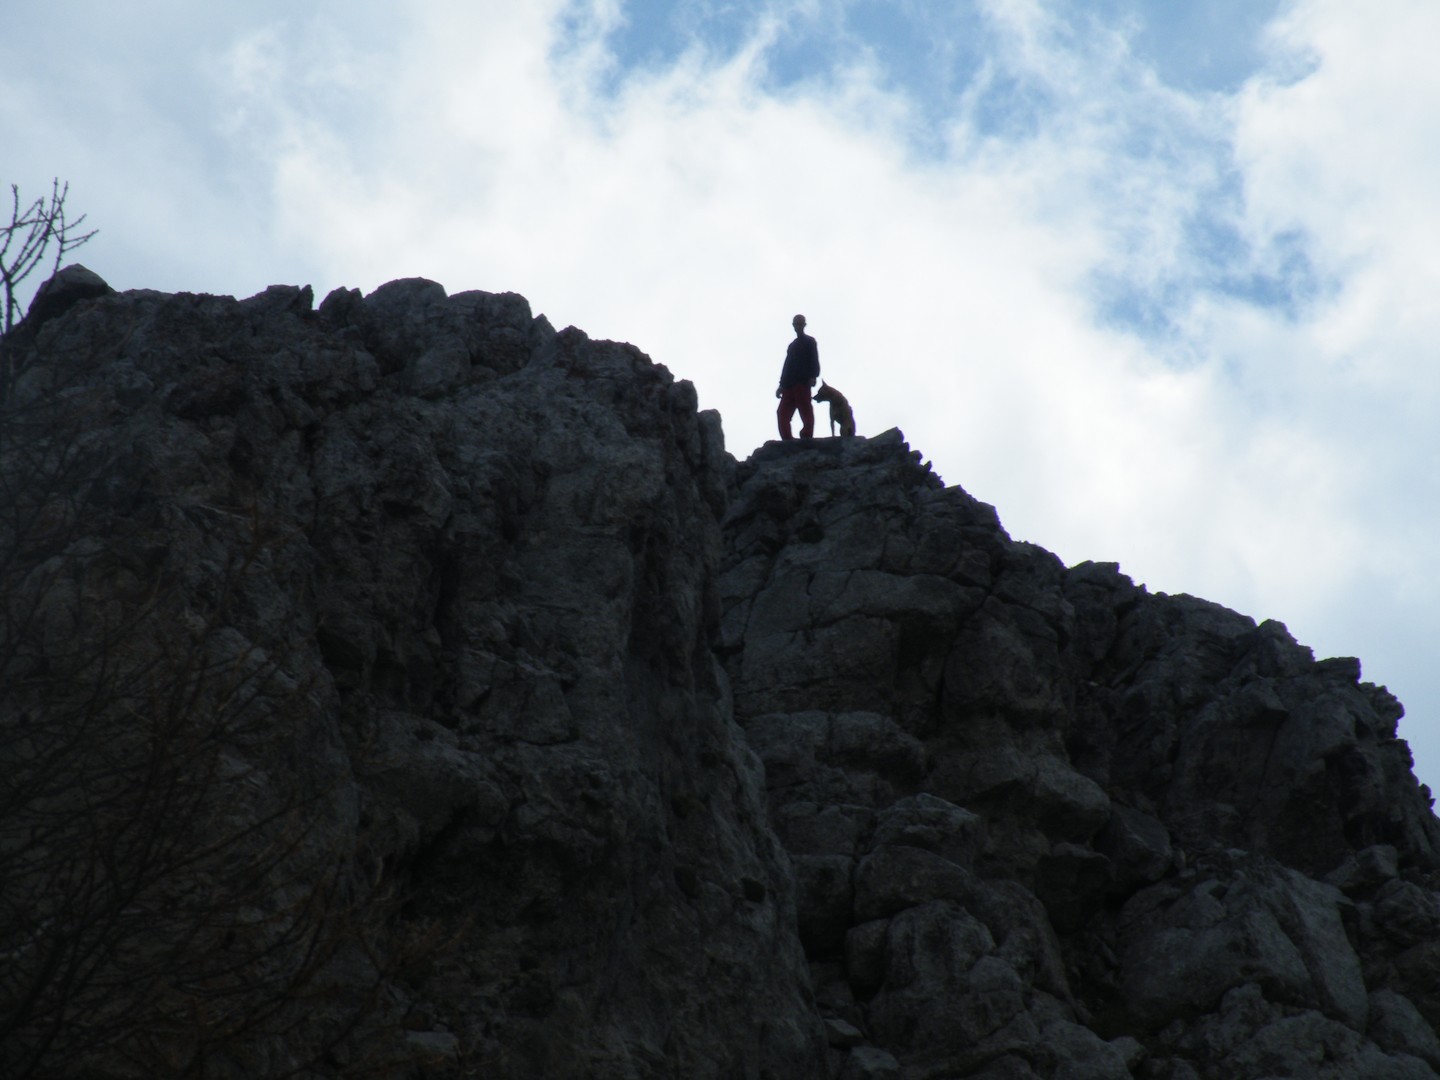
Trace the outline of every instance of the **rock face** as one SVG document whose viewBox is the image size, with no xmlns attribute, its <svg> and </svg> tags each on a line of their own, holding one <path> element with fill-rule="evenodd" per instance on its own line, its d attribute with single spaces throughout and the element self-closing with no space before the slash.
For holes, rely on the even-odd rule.
<svg viewBox="0 0 1440 1080">
<path fill-rule="evenodd" d="M 1 765 L 13 780 L 0 823 L 0 1059 L 13 1076 L 215 1076 L 929 1078 L 1440 1077 L 1440 829 L 1395 729 L 1401 707 L 1348 659 L 1317 661 L 1284 631 L 1187 596 L 1152 595 L 1106 564 L 1070 566 L 1005 534 L 993 510 L 934 477 L 899 435 L 768 445 L 737 465 L 690 387 L 631 347 L 554 329 L 518 296 L 446 291 L 418 278 L 313 302 L 308 290 L 277 286 L 249 300 L 140 292 L 115 295 L 86 272 L 57 283 L 10 340 L 0 414 Z"/>
<path fill-rule="evenodd" d="M 736 716 L 766 766 L 771 820 L 791 855 L 800 900 L 798 931 L 811 961 L 818 1008 L 895 1057 L 907 1076 L 1094 1077 L 1429 1076 L 1437 1063 L 1430 1041 L 1439 1018 L 1415 961 L 1431 935 L 1385 908 L 1403 893 L 1426 928 L 1435 920 L 1436 823 L 1394 730 L 1401 708 L 1384 690 L 1360 682 L 1356 660 L 1316 661 L 1276 623 L 1261 624 L 1197 599 L 1147 594 L 1109 565 L 1064 566 L 1046 551 L 1007 539 L 991 508 L 939 483 L 892 432 L 873 440 L 827 441 L 799 451 L 772 443 L 740 467 L 727 519 L 719 647 L 732 678 Z"/>
<path fill-rule="evenodd" d="M 10 574 L 17 591 L 39 579 L 50 596 L 67 587 L 78 620 L 107 602 L 121 573 L 142 606 L 150 583 L 165 585 L 166 623 L 195 626 L 208 647 L 211 621 L 222 622 L 231 654 L 274 671 L 255 694 L 276 720 L 272 738 L 213 738 L 273 815 L 297 807 L 320 850 L 342 868 L 343 895 L 387 907 L 388 925 L 324 944 L 380 986 L 367 1025 L 396 1024 L 403 1045 L 366 1049 L 363 1064 L 415 1058 L 459 1075 L 572 1077 L 806 1075 L 824 1055 L 797 939 L 789 863 L 765 822 L 763 772 L 731 716 L 723 672 L 710 646 L 727 468 L 717 416 L 696 414 L 694 390 L 630 348 L 553 330 L 520 297 L 446 293 L 430 281 L 399 281 L 369 296 L 337 292 L 314 313 L 305 290 L 277 288 L 250 299 L 134 294 L 80 305 L 40 327 L 7 404 L 36 428 L 4 446 L 11 492 L 32 481 L 36 442 L 55 435 L 84 455 L 30 498 L 40 518 L 64 505 L 75 517 L 59 535 L 9 544 L 37 550 Z M 282 1030 L 265 1032 L 280 1050 L 237 1032 L 214 1074 L 253 1077 L 294 1065 Z M 38 691 L 6 700 L 12 735 L 51 689 L 37 673 Z M 61 613 L 41 612 L 18 644 L 61 639 Z M 287 858 L 266 869 L 276 883 L 307 884 L 316 867 Z M 299 959 L 285 954 L 289 993 L 302 999 L 316 992 Z M 398 938 L 429 939 L 416 961 L 395 962 Z M 153 1052 L 100 1032 L 101 1051 Z M 302 891 L 303 902 L 346 913 L 351 904 Z M 149 956 L 155 945 L 139 937 L 126 948 Z M 23 927 L 5 945 L 25 948 Z"/>
</svg>

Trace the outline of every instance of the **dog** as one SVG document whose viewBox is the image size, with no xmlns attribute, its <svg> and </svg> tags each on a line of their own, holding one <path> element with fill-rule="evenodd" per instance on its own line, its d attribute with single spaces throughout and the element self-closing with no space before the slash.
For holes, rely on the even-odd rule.
<svg viewBox="0 0 1440 1080">
<path fill-rule="evenodd" d="M 829 406 L 829 414 L 832 437 L 838 424 L 841 437 L 853 437 L 856 433 L 853 411 L 848 401 L 842 393 L 822 380 L 820 389 L 814 394 L 814 401 L 819 402 L 827 402 Z"/>
</svg>

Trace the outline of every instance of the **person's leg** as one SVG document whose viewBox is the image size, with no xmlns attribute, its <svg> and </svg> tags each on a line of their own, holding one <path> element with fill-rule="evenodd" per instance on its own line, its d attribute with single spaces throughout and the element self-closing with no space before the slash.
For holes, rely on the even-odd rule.
<svg viewBox="0 0 1440 1080">
<path fill-rule="evenodd" d="M 793 438 L 791 430 L 791 419 L 795 411 L 796 407 L 791 390 L 787 390 L 782 394 L 777 410 L 777 416 L 779 435 L 781 439 L 787 441 Z"/>
<path fill-rule="evenodd" d="M 812 439 L 814 432 L 815 419 L 809 388 L 802 385 L 797 388 L 797 400 L 796 405 L 801 421 L 800 438 L 805 439 Z"/>
</svg>

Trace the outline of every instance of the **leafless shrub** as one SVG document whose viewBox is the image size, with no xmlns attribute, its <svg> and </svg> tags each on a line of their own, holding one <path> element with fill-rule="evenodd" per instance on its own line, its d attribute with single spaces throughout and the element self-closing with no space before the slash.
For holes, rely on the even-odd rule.
<svg viewBox="0 0 1440 1080">
<path fill-rule="evenodd" d="M 403 1041 L 385 1020 L 387 973 L 436 943 L 396 950 L 388 925 L 399 906 L 383 884 L 363 873 L 344 824 L 347 792 L 333 774 L 305 763 L 316 690 L 236 628 L 235 603 L 271 536 L 253 511 L 227 507 L 224 526 L 242 538 L 202 602 L 168 576 L 163 552 L 123 541 L 129 483 L 103 447 L 86 444 L 86 405 L 75 395 L 0 407 L 0 1060 L 4 1077 L 255 1077 L 390 1074 Z"/>
<path fill-rule="evenodd" d="M 99 230 L 79 231 L 86 219 L 86 215 L 70 220 L 65 207 L 69 185 L 54 178 L 49 196 L 22 203 L 18 185 L 11 183 L 12 212 L 9 224 L 0 228 L 0 286 L 4 295 L 4 332 L 8 334 L 22 314 L 18 289 L 34 270 L 48 262 L 52 274 L 58 270 L 65 255 L 89 241 Z"/>
</svg>

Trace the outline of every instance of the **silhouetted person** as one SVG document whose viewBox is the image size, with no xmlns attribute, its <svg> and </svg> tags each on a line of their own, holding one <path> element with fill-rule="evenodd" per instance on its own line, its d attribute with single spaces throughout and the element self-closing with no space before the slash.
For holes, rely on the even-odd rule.
<svg viewBox="0 0 1440 1080">
<path fill-rule="evenodd" d="M 779 432 L 781 440 L 792 440 L 791 418 L 798 410 L 801 420 L 801 439 L 813 438 L 814 418 L 810 391 L 819 377 L 820 370 L 817 345 L 814 338 L 804 333 L 806 322 L 804 315 L 796 314 L 792 322 L 797 337 L 789 344 L 776 395 L 780 400 L 777 412 Z"/>
</svg>

